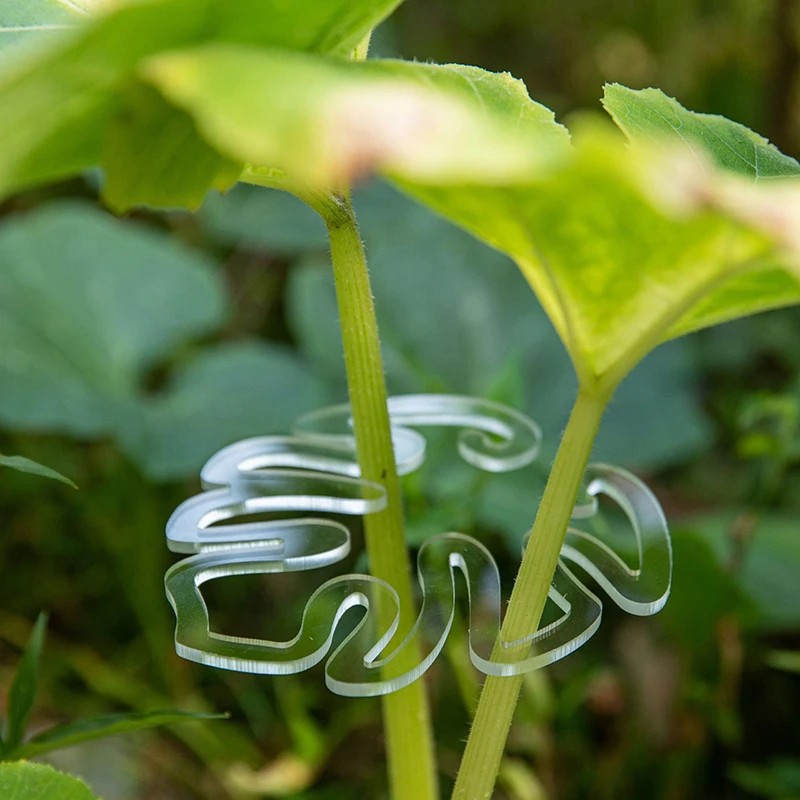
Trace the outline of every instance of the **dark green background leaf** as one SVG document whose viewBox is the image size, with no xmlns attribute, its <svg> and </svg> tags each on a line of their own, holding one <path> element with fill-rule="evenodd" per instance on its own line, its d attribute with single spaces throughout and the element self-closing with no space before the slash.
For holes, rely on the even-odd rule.
<svg viewBox="0 0 800 800">
<path fill-rule="evenodd" d="M 182 360 L 164 392 L 153 394 L 143 388 L 149 372 L 174 356 L 177 347 L 219 329 L 229 316 L 229 302 L 214 264 L 205 257 L 143 226 L 121 222 L 81 204 L 57 204 L 35 213 L 10 220 L 0 231 L 0 261 L 6 278 L 0 287 L 0 378 L 6 388 L 0 396 L 0 422 L 10 428 L 64 432 L 80 437 L 114 437 L 151 474 L 164 479 L 194 473 L 217 448 L 248 435 L 285 431 L 297 414 L 321 403 L 320 388 L 296 356 L 278 346 L 260 342 L 216 344 Z"/>
<path fill-rule="evenodd" d="M 284 256 L 291 256 L 304 253 L 311 249 L 327 250 L 329 246 L 327 233 L 322 219 L 300 200 L 284 192 L 272 191 L 246 186 L 241 186 L 223 196 L 215 191 L 208 194 L 198 214 L 201 223 L 216 240 L 227 245 L 247 250 L 262 250 Z"/>
<path fill-rule="evenodd" d="M 754 605 L 757 615 L 756 622 L 761 630 L 776 631 L 794 629 L 800 622 L 800 605 L 797 592 L 797 577 L 800 573 L 800 540 L 796 518 L 767 513 L 759 519 L 745 545 L 743 564 L 734 579 Z M 733 545 L 732 534 L 734 518 L 731 514 L 701 518 L 684 525 L 710 546 L 719 564 L 724 567 L 731 562 Z"/>
</svg>

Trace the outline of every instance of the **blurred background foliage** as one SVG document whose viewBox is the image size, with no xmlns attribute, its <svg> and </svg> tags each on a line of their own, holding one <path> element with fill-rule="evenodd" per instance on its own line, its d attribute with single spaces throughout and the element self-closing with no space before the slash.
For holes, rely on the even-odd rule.
<svg viewBox="0 0 800 800">
<path fill-rule="evenodd" d="M 172 616 L 163 594 L 165 520 L 176 504 L 198 489 L 198 468 L 219 446 L 248 435 L 286 432 L 298 413 L 347 396 L 325 229 L 310 211 L 285 194 L 243 186 L 208 198 L 198 214 L 144 209 L 119 222 L 97 205 L 98 174 L 19 196 L 0 208 L 0 451 L 34 458 L 70 476 L 81 490 L 4 469 L 0 492 L 5 532 L 0 540 L 0 687 L 6 685 L 39 610 L 52 612 L 35 725 L 97 713 L 167 707 L 231 711 L 231 722 L 201 723 L 75 748 L 51 759 L 59 766 L 83 775 L 105 800 L 283 797 L 322 800 L 386 796 L 378 701 L 341 699 L 325 690 L 320 670 L 279 680 L 222 672 L 179 661 L 172 650 Z M 611 611 L 596 638 L 569 659 L 527 678 L 497 796 L 511 800 L 599 798 L 800 798 L 800 490 L 800 309 L 788 309 L 740 321 L 663 345 L 635 370 L 617 394 L 601 430 L 596 457 L 634 469 L 654 487 L 673 525 L 675 552 L 675 588 L 666 610 L 651 620 L 634 619 Z M 354 199 L 370 259 L 390 392 L 472 392 L 528 411 L 545 429 L 545 452 L 536 466 L 491 478 L 458 461 L 451 436 L 431 434 L 429 463 L 406 480 L 409 543 L 414 547 L 432 533 L 453 529 L 475 534 L 491 547 L 509 583 L 576 387 L 566 354 L 536 300 L 512 263 L 385 186 L 359 186 Z M 800 5 L 792 0 L 576 0 L 410 1 L 375 35 L 376 54 L 460 62 L 513 72 L 563 120 L 576 109 L 596 108 L 603 80 L 661 87 L 692 109 L 723 113 L 768 135 L 789 154 L 800 155 Z M 275 634 L 275 609 L 297 613 L 318 579 L 295 575 L 233 579 L 208 588 L 214 626 L 232 633 Z M 444 790 L 457 766 L 479 682 L 456 636 L 428 675 Z"/>
</svg>

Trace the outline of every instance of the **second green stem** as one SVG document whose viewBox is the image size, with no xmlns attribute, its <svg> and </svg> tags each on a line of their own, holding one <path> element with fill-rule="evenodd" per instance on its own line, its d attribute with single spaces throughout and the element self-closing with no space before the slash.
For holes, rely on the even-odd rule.
<svg viewBox="0 0 800 800">
<path fill-rule="evenodd" d="M 518 640 L 535 632 L 544 609 L 564 538 L 606 403 L 608 398 L 580 392 L 560 444 L 512 593 L 502 628 L 501 637 L 506 642 Z M 453 794 L 454 800 L 489 800 L 497 777 L 523 677 L 490 677 L 485 680 Z"/>
</svg>

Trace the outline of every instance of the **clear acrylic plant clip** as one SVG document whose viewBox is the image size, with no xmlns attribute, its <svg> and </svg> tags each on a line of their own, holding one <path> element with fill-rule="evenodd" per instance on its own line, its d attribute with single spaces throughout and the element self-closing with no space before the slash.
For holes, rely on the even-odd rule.
<svg viewBox="0 0 800 800">
<path fill-rule="evenodd" d="M 238 575 L 309 571 L 342 562 L 352 550 L 348 526 L 327 516 L 364 516 L 386 507 L 382 486 L 360 479 L 348 406 L 335 406 L 301 417 L 293 435 L 249 438 L 218 451 L 200 473 L 205 491 L 181 504 L 167 521 L 167 542 L 171 550 L 188 555 L 165 574 L 166 592 L 176 615 L 176 649 L 181 656 L 210 666 L 252 673 L 277 675 L 301 672 L 325 660 L 326 683 L 333 692 L 348 696 L 382 695 L 398 690 L 419 678 L 439 656 L 457 616 L 457 597 L 462 591 L 468 602 L 468 639 L 471 662 L 485 675 L 518 675 L 561 659 L 587 641 L 601 624 L 602 602 L 573 572 L 574 566 L 588 574 L 617 605 L 632 614 L 647 615 L 662 609 L 669 593 L 672 565 L 670 538 L 664 515 L 654 495 L 634 476 L 620 468 L 599 464 L 588 467 L 584 493 L 575 510 L 549 594 L 561 615 L 526 639 L 513 642 L 500 641 L 502 596 L 498 566 L 488 549 L 475 538 L 451 531 L 432 536 L 418 549 L 417 568 L 421 599 L 419 613 L 408 636 L 400 643 L 393 641 L 400 624 L 398 597 L 392 586 L 368 574 L 346 574 L 324 581 L 308 598 L 296 636 L 282 641 L 238 637 L 212 631 L 201 587 L 210 580 Z M 518 411 L 490 401 L 452 395 L 413 395 L 390 398 L 389 407 L 398 472 L 406 475 L 424 463 L 426 441 L 414 427 L 443 426 L 459 428 L 458 451 L 467 462 L 484 471 L 501 472 L 522 468 L 536 459 L 541 441 L 540 427 Z M 615 503 L 627 520 L 638 561 L 631 567 L 611 546 L 586 528 L 598 512 L 601 495 Z M 356 606 L 362 609 L 360 620 L 334 649 L 335 631 L 345 615 Z M 298 519 L 248 520 L 263 512 L 308 515 Z M 400 669 L 398 655 L 409 647 L 415 654 L 413 667 Z"/>
</svg>

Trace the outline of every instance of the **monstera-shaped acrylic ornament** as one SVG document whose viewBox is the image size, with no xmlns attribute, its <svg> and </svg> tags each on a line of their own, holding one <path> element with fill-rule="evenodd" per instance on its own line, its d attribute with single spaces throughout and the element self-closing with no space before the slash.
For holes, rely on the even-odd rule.
<svg viewBox="0 0 800 800">
<path fill-rule="evenodd" d="M 451 531 L 429 537 L 416 556 L 421 608 L 409 634 L 398 644 L 394 639 L 401 622 L 398 595 L 390 584 L 366 574 L 346 574 L 324 581 L 308 598 L 296 636 L 282 641 L 236 637 L 212 631 L 201 588 L 208 581 L 226 576 L 308 571 L 341 563 L 352 551 L 349 528 L 328 516 L 363 516 L 382 510 L 386 502 L 382 486 L 360 479 L 348 406 L 335 406 L 301 418 L 293 435 L 250 438 L 220 450 L 200 472 L 205 491 L 179 505 L 167 524 L 167 545 L 176 552 L 191 554 L 166 572 L 166 591 L 177 617 L 175 643 L 180 656 L 211 666 L 252 673 L 279 675 L 305 671 L 325 659 L 325 679 L 331 691 L 348 696 L 382 695 L 398 690 L 420 677 L 440 654 L 456 618 L 459 592 L 466 590 L 470 658 L 477 669 L 490 676 L 518 675 L 561 659 L 589 639 L 601 624 L 602 602 L 572 571 L 576 566 L 589 575 L 618 606 L 632 614 L 651 615 L 662 608 L 669 593 L 672 568 L 671 544 L 664 515 L 654 496 L 634 475 L 615 467 L 595 463 L 587 469 L 581 500 L 576 506 L 548 596 L 561 614 L 524 640 L 506 642 L 500 637 L 502 597 L 499 568 L 488 549 L 473 537 Z M 414 427 L 450 426 L 459 428 L 458 450 L 467 463 L 491 473 L 523 468 L 537 457 L 542 436 L 538 425 L 519 412 L 490 401 L 450 395 L 413 395 L 390 398 L 389 407 L 398 472 L 402 475 L 416 470 L 424 461 L 426 440 Z M 591 531 L 603 496 L 609 499 L 626 522 L 628 541 L 634 544 L 633 558 L 627 559 Z M 339 642 L 335 636 L 343 616 L 355 606 L 364 609 L 359 623 Z M 265 512 L 291 514 L 292 518 L 249 522 L 247 517 Z"/>
</svg>

